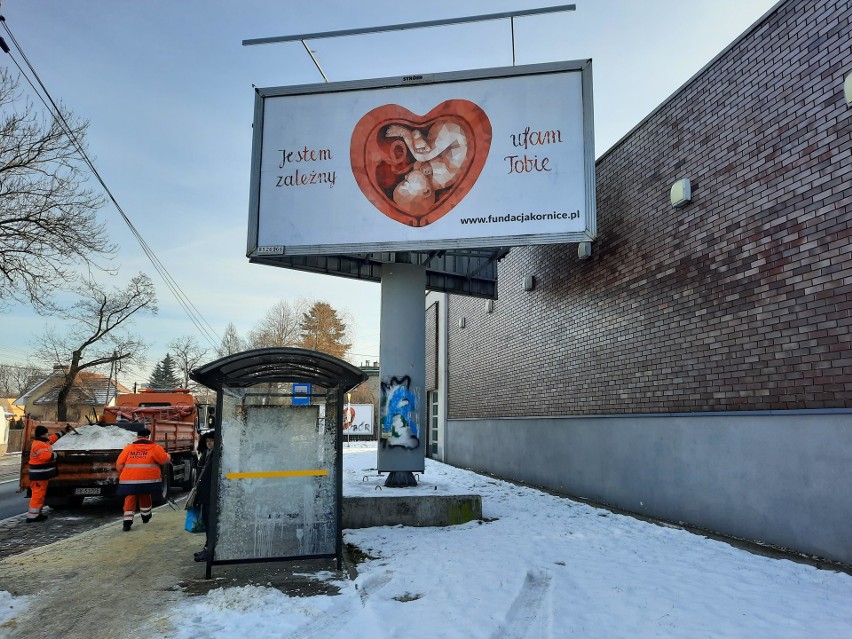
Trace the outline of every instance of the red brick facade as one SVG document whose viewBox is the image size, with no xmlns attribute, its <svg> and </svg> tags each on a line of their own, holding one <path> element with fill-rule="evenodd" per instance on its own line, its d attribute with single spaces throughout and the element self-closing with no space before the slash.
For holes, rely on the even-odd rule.
<svg viewBox="0 0 852 639">
<path fill-rule="evenodd" d="M 425 324 L 425 342 L 427 346 L 425 357 L 425 390 L 430 391 L 437 389 L 437 375 L 438 351 L 437 347 L 438 333 L 438 304 L 436 303 L 426 309 Z"/>
<path fill-rule="evenodd" d="M 670 412 L 852 408 L 852 108 L 844 100 L 843 82 L 852 71 L 852 0 L 791 0 L 760 22 L 597 161 L 598 236 L 590 259 L 579 261 L 576 244 L 515 248 L 499 265 L 499 297 L 488 314 L 483 300 L 456 296 L 449 299 L 448 418 Z M 678 210 L 669 203 L 669 187 L 681 177 L 692 180 L 693 202 Z M 535 290 L 523 291 L 525 275 L 535 275 Z"/>
</svg>

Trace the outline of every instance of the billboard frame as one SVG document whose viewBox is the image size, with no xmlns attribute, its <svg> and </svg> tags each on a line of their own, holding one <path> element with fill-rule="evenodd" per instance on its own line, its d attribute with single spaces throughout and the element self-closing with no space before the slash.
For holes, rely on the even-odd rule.
<svg viewBox="0 0 852 639">
<path fill-rule="evenodd" d="M 292 260 L 286 259 L 279 264 L 277 258 L 287 256 L 311 255 L 340 256 L 402 252 L 459 251 L 459 250 L 583 242 L 593 241 L 597 235 L 592 81 L 591 59 L 429 74 L 421 74 L 330 83 L 297 85 L 255 89 L 254 119 L 251 159 L 247 257 L 252 261 L 292 268 Z M 457 82 L 559 73 L 576 72 L 581 73 L 583 146 L 584 152 L 583 163 L 585 195 L 585 207 L 584 232 L 575 232 L 374 242 L 368 243 L 305 245 L 296 246 L 278 245 L 259 245 L 261 168 L 263 147 L 264 106 L 266 99 L 289 96 L 371 90 L 430 84 L 447 84 Z"/>
</svg>

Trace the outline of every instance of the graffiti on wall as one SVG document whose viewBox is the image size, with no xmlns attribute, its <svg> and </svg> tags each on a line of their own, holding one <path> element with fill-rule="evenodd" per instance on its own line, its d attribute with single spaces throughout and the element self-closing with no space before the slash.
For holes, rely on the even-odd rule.
<svg viewBox="0 0 852 639">
<path fill-rule="evenodd" d="M 409 375 L 401 378 L 393 377 L 381 383 L 381 434 L 383 446 L 398 447 L 410 449 L 417 449 L 420 445 L 418 419 L 417 397 L 410 387 L 411 381 Z"/>
</svg>

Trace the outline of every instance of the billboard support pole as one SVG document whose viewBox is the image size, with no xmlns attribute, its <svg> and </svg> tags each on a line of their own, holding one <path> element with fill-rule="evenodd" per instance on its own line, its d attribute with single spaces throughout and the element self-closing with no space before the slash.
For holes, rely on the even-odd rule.
<svg viewBox="0 0 852 639">
<path fill-rule="evenodd" d="M 533 16 L 561 12 L 572 12 L 576 10 L 576 5 L 571 4 L 504 12 L 426 21 L 356 28 L 341 30 L 259 38 L 246 39 L 242 41 L 242 45 L 246 46 L 331 38 L 345 37 L 368 34 L 462 24 L 521 17 Z"/>
<path fill-rule="evenodd" d="M 317 68 L 326 83 L 330 82 L 324 71 L 320 65 L 314 53 L 310 48 L 306 40 L 302 39 L 301 41 L 305 49 Z"/>
<path fill-rule="evenodd" d="M 515 36 L 515 20 L 513 16 L 510 20 L 511 26 L 512 55 L 512 67 L 516 66 L 516 59 Z"/>
<path fill-rule="evenodd" d="M 512 67 L 516 64 L 514 27 L 516 18 L 562 12 L 571 12 L 576 10 L 576 5 L 570 4 L 538 8 L 452 18 L 409 23 L 396 24 L 331 31 L 248 39 L 242 40 L 242 45 L 246 46 L 301 41 L 326 83 L 330 82 L 308 45 L 307 40 L 334 38 L 399 31 L 508 19 L 511 21 Z"/>
<path fill-rule="evenodd" d="M 397 253 L 395 263 L 382 264 L 380 327 L 380 371 L 381 389 L 380 412 L 380 439 L 377 455 L 377 471 L 389 473 L 384 485 L 390 487 L 416 486 L 415 472 L 423 472 L 425 463 L 423 429 L 425 425 L 425 315 L 423 307 L 426 284 L 426 267 L 411 259 L 409 253 Z"/>
</svg>

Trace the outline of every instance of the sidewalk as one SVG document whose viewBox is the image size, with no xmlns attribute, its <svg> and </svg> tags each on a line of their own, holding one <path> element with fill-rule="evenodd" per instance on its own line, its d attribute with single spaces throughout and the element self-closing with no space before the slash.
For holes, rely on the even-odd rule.
<svg viewBox="0 0 852 639">
<path fill-rule="evenodd" d="M 138 517 L 130 533 L 123 533 L 120 518 L 93 530 L 0 560 L 0 593 L 6 591 L 14 597 L 30 597 L 25 614 L 4 623 L 0 612 L 0 638 L 40 639 L 56 635 L 65 639 L 147 639 L 172 636 L 166 611 L 190 595 L 201 595 L 218 588 L 265 585 L 296 596 L 335 594 L 336 588 L 324 579 L 313 579 L 310 575 L 320 572 L 344 580 L 350 578 L 346 570 L 336 571 L 333 560 L 216 566 L 212 580 L 205 580 L 205 564 L 193 562 L 193 553 L 204 546 L 204 535 L 184 532 L 183 494 L 176 493 L 178 510 L 168 504 L 157 508 L 151 522 L 143 526 Z M 7 470 L 19 474 L 20 454 L 0 456 L 0 475 Z M 373 484 L 355 486 L 355 492 L 369 491 L 374 495 L 383 494 Z M 363 470 L 355 480 L 363 485 Z M 374 476 L 374 484 L 381 478 Z"/>
<path fill-rule="evenodd" d="M 564 637 L 669 637 L 784 638 L 852 636 L 852 578 L 849 574 L 758 555 L 672 526 L 655 524 L 428 460 L 416 492 L 482 494 L 483 520 L 447 527 L 387 526 L 344 531 L 357 563 L 357 574 L 334 570 L 333 562 L 279 563 L 214 566 L 213 580 L 204 581 L 204 565 L 193 563 L 192 553 L 203 545 L 203 536 L 183 531 L 184 512 L 161 506 L 149 524 L 136 523 L 130 533 L 123 533 L 118 522 L 0 561 L 0 590 L 14 594 L 11 604 L 21 610 L 0 618 L 0 636 L 10 639 L 39 639 L 56 635 L 70 639 L 187 639 L 199 637 L 230 639 L 235 636 L 369 639 L 378 636 L 412 639 L 560 639 Z M 383 489 L 375 471 L 375 451 L 344 451 L 344 495 L 398 495 L 400 489 Z"/>
<path fill-rule="evenodd" d="M 0 456 L 0 481 L 16 478 L 20 475 L 21 453 L 17 452 L 15 453 L 8 453 Z"/>
<path fill-rule="evenodd" d="M 130 637 L 127 628 L 144 628 L 143 619 L 154 610 L 161 610 L 166 602 L 175 603 L 180 596 L 175 586 L 182 580 L 204 575 L 199 566 L 186 562 L 200 546 L 194 535 L 181 535 L 184 513 L 161 507 L 148 525 L 135 527 L 131 533 L 124 534 L 118 521 L 67 539 L 5 559 L 0 564 L 0 591 L 5 590 L 16 596 L 36 595 L 22 624 L 12 620 L 10 627 L 0 626 L 0 634 L 5 630 L 11 636 L 32 639 L 53 636 L 78 639 Z M 147 631 L 137 636 L 157 636 Z"/>
<path fill-rule="evenodd" d="M 0 627 L 0 636 L 21 639 L 40 639 L 53 636 L 65 639 L 147 639 L 171 636 L 166 611 L 189 595 L 204 594 L 215 588 L 263 584 L 296 594 L 328 592 L 327 584 L 312 585 L 310 579 L 293 573 L 316 572 L 317 566 L 276 564 L 217 567 L 213 580 L 204 580 L 205 564 L 193 562 L 192 555 L 204 545 L 204 534 L 189 534 L 183 530 L 185 511 L 164 506 L 155 510 L 155 515 L 146 526 L 137 520 L 131 533 L 124 533 L 119 521 L 4 560 L 0 564 L 0 591 L 7 591 L 14 596 L 34 596 L 25 616 Z M 329 571 L 330 566 L 323 564 L 318 568 Z"/>
</svg>

